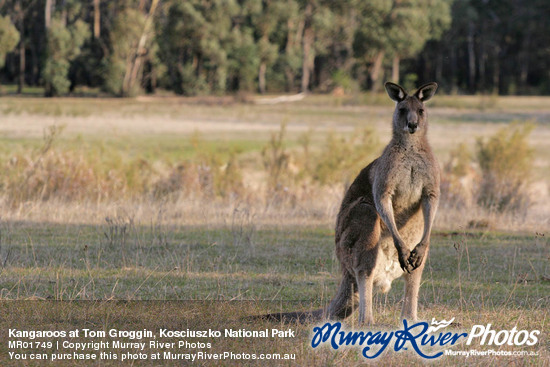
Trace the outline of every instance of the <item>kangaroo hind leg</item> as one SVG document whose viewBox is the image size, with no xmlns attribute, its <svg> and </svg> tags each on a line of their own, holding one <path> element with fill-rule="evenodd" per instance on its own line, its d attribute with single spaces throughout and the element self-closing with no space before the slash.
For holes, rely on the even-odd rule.
<svg viewBox="0 0 550 367">
<path fill-rule="evenodd" d="M 411 274 L 406 273 L 404 274 L 405 282 L 405 290 L 404 301 L 401 315 L 401 319 L 405 319 L 413 321 L 417 321 L 417 315 L 418 297 L 422 274 L 426 261 L 423 261 L 420 266 L 410 273 Z M 427 256 L 428 249 L 424 255 Z"/>
<path fill-rule="evenodd" d="M 347 270 L 343 269 L 343 276 L 337 292 L 328 307 L 326 316 L 330 319 L 343 319 L 348 317 L 352 313 L 354 308 L 355 294 L 357 290 L 355 279 Z"/>
<path fill-rule="evenodd" d="M 374 270 L 376 266 L 380 236 L 381 234 L 380 219 L 374 206 L 364 199 L 356 202 L 349 212 L 349 220 L 346 228 L 346 232 L 348 240 L 347 245 L 349 246 L 351 254 L 351 262 L 350 267 L 355 277 L 358 289 L 359 297 L 359 324 L 374 324 L 372 304 L 374 277 Z"/>
<path fill-rule="evenodd" d="M 356 276 L 358 286 L 359 298 L 359 314 L 358 321 L 359 325 L 370 325 L 374 324 L 373 310 L 372 306 L 373 290 L 373 280 L 374 278 L 372 270 L 369 275 L 364 271 L 359 271 Z"/>
</svg>

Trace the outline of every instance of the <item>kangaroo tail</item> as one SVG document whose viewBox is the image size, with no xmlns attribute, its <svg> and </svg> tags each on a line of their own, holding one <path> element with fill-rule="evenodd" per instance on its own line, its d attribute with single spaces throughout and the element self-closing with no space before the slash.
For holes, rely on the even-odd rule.
<svg viewBox="0 0 550 367">
<path fill-rule="evenodd" d="M 325 318 L 332 319 L 343 319 L 348 317 L 352 312 L 354 308 L 354 302 L 356 302 L 354 295 L 356 288 L 354 290 L 355 278 L 345 270 L 337 292 L 328 307 L 310 311 L 300 311 L 280 313 L 272 313 L 248 317 L 249 320 L 266 320 L 287 323 L 293 322 L 304 323 L 319 321 Z"/>
<path fill-rule="evenodd" d="M 311 311 L 301 311 L 281 313 L 273 313 L 255 316 L 250 317 L 253 319 L 267 320 L 277 322 L 290 323 L 295 322 L 303 324 L 304 323 L 312 322 L 321 320 L 326 313 L 325 309 L 318 309 Z"/>
<path fill-rule="evenodd" d="M 357 304 L 356 294 L 357 290 L 355 277 L 345 270 L 344 269 L 342 279 L 336 294 L 327 308 L 327 317 L 331 319 L 344 319 L 350 316 Z"/>
</svg>

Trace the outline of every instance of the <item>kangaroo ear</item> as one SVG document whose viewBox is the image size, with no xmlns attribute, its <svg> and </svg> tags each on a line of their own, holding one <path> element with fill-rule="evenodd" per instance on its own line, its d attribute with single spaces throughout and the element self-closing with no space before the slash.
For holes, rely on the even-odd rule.
<svg viewBox="0 0 550 367">
<path fill-rule="evenodd" d="M 386 82 L 384 86 L 389 96 L 392 100 L 396 102 L 400 102 L 404 100 L 407 96 L 407 94 L 405 90 L 400 86 L 394 83 L 388 82 Z"/>
<path fill-rule="evenodd" d="M 433 82 L 431 83 L 425 84 L 419 88 L 415 94 L 415 95 L 420 101 L 424 102 L 432 98 L 436 91 L 438 87 L 437 83 Z"/>
</svg>

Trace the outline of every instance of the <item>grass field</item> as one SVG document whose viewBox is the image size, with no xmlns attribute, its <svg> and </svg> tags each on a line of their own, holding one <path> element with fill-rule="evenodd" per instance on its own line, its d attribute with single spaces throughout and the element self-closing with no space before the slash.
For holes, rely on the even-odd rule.
<svg viewBox="0 0 550 367">
<path fill-rule="evenodd" d="M 392 106 L 384 97 L 362 96 L 338 99 L 327 96 L 311 96 L 296 104 L 264 105 L 236 103 L 230 98 L 211 99 L 145 98 L 130 100 L 89 98 L 53 99 L 4 97 L 0 101 L 0 158 L 5 172 L 24 172 L 17 182 L 2 175 L 0 230 L 0 297 L 2 334 L 8 327 L 38 325 L 68 330 L 92 324 L 99 329 L 132 324 L 151 329 L 161 327 L 198 329 L 247 328 L 260 330 L 274 326 L 268 322 L 242 321 L 243 316 L 274 311 L 317 308 L 328 304 L 339 280 L 339 266 L 334 254 L 333 225 L 346 181 L 313 188 L 300 183 L 270 200 L 262 152 L 283 122 L 286 126 L 285 153 L 301 152 L 304 136 L 310 136 L 311 152 L 322 152 L 329 133 L 345 140 L 368 125 L 377 137 L 371 159 L 378 154 L 389 138 Z M 456 319 L 460 330 L 469 331 L 473 325 L 491 323 L 494 329 L 542 330 L 538 345 L 524 350 L 537 351 L 540 356 L 527 359 L 500 357 L 442 357 L 437 365 L 549 365 L 550 248 L 548 238 L 550 203 L 547 183 L 550 178 L 550 98 L 439 96 L 430 104 L 430 139 L 440 163 L 447 160 L 452 149 L 462 142 L 473 149 L 477 137 L 487 137 L 516 120 L 537 123 L 528 140 L 535 153 L 532 186 L 537 198 L 526 214 L 502 214 L 441 208 L 421 289 L 419 314 L 422 319 Z M 225 164 L 235 157 L 244 184 L 241 195 L 209 196 L 204 193 L 156 197 L 148 189 L 170 178 L 177 166 L 203 157 Z M 359 349 L 313 350 L 309 347 L 311 325 L 292 325 L 298 337 L 290 339 L 221 339 L 213 343 L 212 351 L 230 350 L 296 354 L 296 360 L 281 365 L 355 365 L 364 362 Z M 395 281 L 389 294 L 375 296 L 375 318 L 380 327 L 397 327 L 401 303 L 402 281 Z M 20 194 L 15 183 L 25 186 L 27 179 L 40 180 L 55 171 L 60 177 L 48 190 L 26 193 L 16 200 L 11 195 Z M 378 360 L 382 365 L 423 364 L 408 352 L 389 352 Z M 484 229 L 467 229 L 469 220 L 489 218 L 493 225 Z M 110 303 L 109 301 L 175 301 L 143 308 L 146 303 Z M 49 126 L 62 127 L 56 137 L 48 137 Z M 8 351 L 2 343 L 0 357 L 4 359 Z M 24 161 L 28 170 L 15 170 Z M 79 182 L 78 187 L 66 183 Z"/>
</svg>

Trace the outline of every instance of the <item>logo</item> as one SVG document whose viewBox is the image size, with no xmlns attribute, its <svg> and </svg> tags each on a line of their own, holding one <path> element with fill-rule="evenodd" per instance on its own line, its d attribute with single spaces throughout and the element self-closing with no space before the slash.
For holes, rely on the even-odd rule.
<svg viewBox="0 0 550 367">
<path fill-rule="evenodd" d="M 523 330 L 518 331 L 516 327 L 514 327 L 510 330 L 504 330 L 496 331 L 491 329 L 491 324 L 485 325 L 474 325 L 471 330 L 468 338 L 466 344 L 470 345 L 474 339 L 478 338 L 480 345 L 495 345 L 500 346 L 505 344 L 511 346 L 520 346 L 524 345 L 532 346 L 538 343 L 539 330 L 534 330 L 530 332 Z"/>
<path fill-rule="evenodd" d="M 343 346 L 358 346 L 362 347 L 362 355 L 366 358 L 373 359 L 379 356 L 392 344 L 394 351 L 407 350 L 409 344 L 419 356 L 428 359 L 432 359 L 440 357 L 444 353 L 441 351 L 431 355 L 423 350 L 429 347 L 451 345 L 456 344 L 460 338 L 465 338 L 469 335 L 465 333 L 440 332 L 439 334 L 429 335 L 430 325 L 426 322 L 420 322 L 410 325 L 404 318 L 403 323 L 403 329 L 394 331 L 347 331 L 343 329 L 340 322 L 332 323 L 328 322 L 322 326 L 313 328 L 313 335 L 311 344 L 312 348 L 316 348 L 322 344 L 326 343 L 336 350 Z M 436 325 L 437 329 L 446 327 L 450 322 L 446 326 Z"/>
<path fill-rule="evenodd" d="M 497 331 L 491 329 L 491 324 L 483 325 L 474 325 L 469 333 L 447 331 L 443 330 L 452 324 L 455 318 L 438 321 L 432 318 L 431 325 L 426 322 L 419 322 L 411 324 L 404 318 L 402 329 L 392 331 L 346 330 L 340 322 L 328 322 L 321 326 L 314 327 L 311 345 L 313 349 L 323 345 L 327 345 L 336 350 L 342 347 L 360 347 L 362 350 L 361 354 L 368 359 L 374 359 L 381 355 L 386 349 L 392 349 L 396 352 L 412 349 L 419 356 L 426 359 L 434 359 L 442 356 L 444 352 L 441 347 L 450 347 L 458 343 L 469 345 L 476 341 L 481 345 L 501 345 L 520 346 L 525 345 L 534 346 L 538 341 L 539 330 L 528 331 L 523 329 L 518 331 L 515 326 L 510 330 L 503 330 Z M 438 351 L 433 351 L 434 346 Z"/>
<path fill-rule="evenodd" d="M 430 326 L 427 331 L 427 333 L 432 333 L 442 328 L 444 328 L 450 325 L 451 325 L 455 318 L 453 317 L 450 321 L 443 320 L 439 322 L 436 321 L 435 318 L 432 318 L 432 325 L 437 325 L 435 326 Z"/>
</svg>

